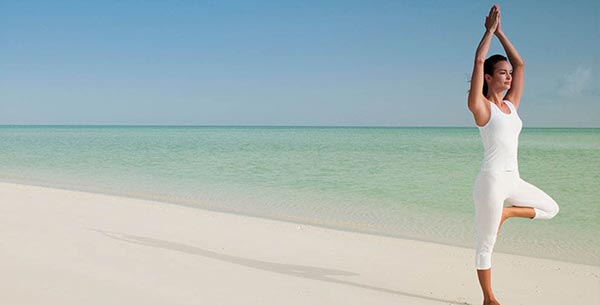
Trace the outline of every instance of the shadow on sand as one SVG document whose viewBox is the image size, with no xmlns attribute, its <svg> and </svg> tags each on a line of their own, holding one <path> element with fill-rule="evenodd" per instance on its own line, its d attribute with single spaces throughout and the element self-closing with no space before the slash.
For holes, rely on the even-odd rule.
<svg viewBox="0 0 600 305">
<path fill-rule="evenodd" d="M 111 238 L 123 241 L 147 246 L 175 251 L 182 253 L 201 256 L 215 259 L 248 267 L 297 277 L 339 284 L 404 296 L 429 300 L 446 304 L 461 304 L 470 305 L 469 303 L 447 300 L 389 289 L 351 282 L 334 278 L 331 276 L 355 276 L 359 274 L 341 270 L 299 265 L 275 263 L 223 254 L 189 245 L 146 237 L 106 231 L 95 229 L 91 229 Z"/>
</svg>

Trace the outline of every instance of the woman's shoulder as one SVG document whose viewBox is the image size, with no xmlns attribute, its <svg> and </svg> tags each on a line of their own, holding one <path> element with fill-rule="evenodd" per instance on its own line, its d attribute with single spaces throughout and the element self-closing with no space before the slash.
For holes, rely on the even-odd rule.
<svg viewBox="0 0 600 305">
<path fill-rule="evenodd" d="M 516 110 L 518 106 L 514 104 L 514 103 L 507 99 L 504 99 L 504 100 L 511 109 L 512 111 L 512 109 Z"/>
</svg>

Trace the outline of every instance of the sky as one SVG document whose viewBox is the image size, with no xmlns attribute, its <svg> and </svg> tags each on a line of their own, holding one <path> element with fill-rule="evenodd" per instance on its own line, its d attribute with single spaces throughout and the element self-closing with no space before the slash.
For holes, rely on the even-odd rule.
<svg viewBox="0 0 600 305">
<path fill-rule="evenodd" d="M 467 92 L 476 48 L 484 32 L 484 20 L 493 2 L 479 1 L 161 1 L 0 1 L 0 125 L 274 125 L 297 126 L 441 126 L 474 127 L 474 121 L 467 107 Z M 499 1 L 503 30 L 525 61 L 525 86 L 519 109 L 525 127 L 600 127 L 600 1 Z M 500 43 L 494 38 L 488 55 L 504 52 Z"/>
</svg>

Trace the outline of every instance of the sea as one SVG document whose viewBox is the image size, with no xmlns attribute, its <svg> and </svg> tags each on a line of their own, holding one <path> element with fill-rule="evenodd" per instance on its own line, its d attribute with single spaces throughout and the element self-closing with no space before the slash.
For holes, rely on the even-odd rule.
<svg viewBox="0 0 600 305">
<path fill-rule="evenodd" d="M 0 181 L 51 187 L 147 199 L 186 206 L 358 232 L 432 242 L 474 249 L 476 236 L 472 188 L 482 162 L 483 150 L 478 128 L 366 127 L 213 126 L 16 126 L 0 125 Z M 519 171 L 522 178 L 543 190 L 557 201 L 561 212 L 551 220 L 512 218 L 505 222 L 494 251 L 600 266 L 600 129 L 524 128 L 519 141 Z"/>
</svg>

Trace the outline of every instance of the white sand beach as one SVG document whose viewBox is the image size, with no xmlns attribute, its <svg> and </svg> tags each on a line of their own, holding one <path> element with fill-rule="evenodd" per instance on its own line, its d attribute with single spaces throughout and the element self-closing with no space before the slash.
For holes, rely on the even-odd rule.
<svg viewBox="0 0 600 305">
<path fill-rule="evenodd" d="M 90 193 L 0 182 L 0 299 L 3 304 L 87 304 L 212 304 L 217 305 L 236 304 L 303 304 L 481 304 L 481 296 L 474 267 L 474 250 L 431 243 L 335 230 L 281 221 L 211 211 L 173 204 Z M 600 304 L 600 267 L 527 257 L 495 253 L 493 270 L 496 295 L 503 304 Z"/>
</svg>

